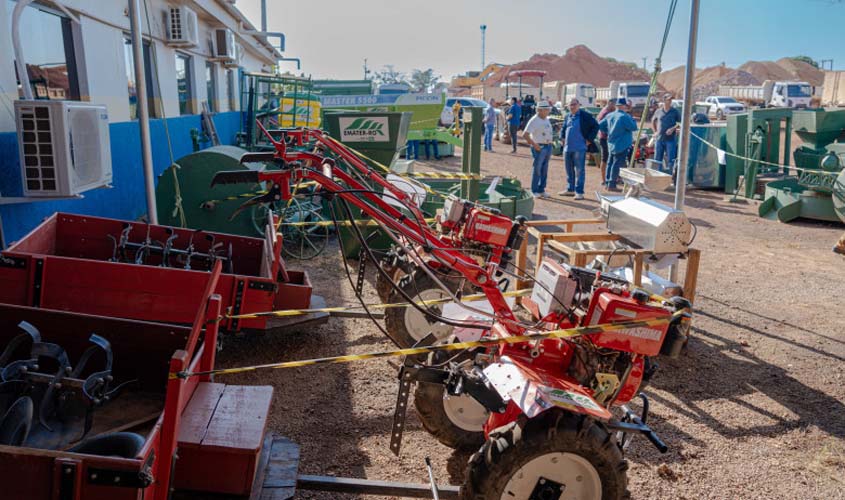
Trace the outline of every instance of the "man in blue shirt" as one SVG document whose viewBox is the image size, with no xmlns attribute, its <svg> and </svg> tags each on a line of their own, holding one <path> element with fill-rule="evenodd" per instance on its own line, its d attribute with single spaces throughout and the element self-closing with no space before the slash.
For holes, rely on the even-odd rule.
<svg viewBox="0 0 845 500">
<path fill-rule="evenodd" d="M 520 106 L 516 97 L 512 97 L 511 101 L 511 105 L 508 111 L 508 129 L 512 144 L 512 153 L 517 153 L 517 135 L 519 126 L 521 122 L 521 117 L 522 111 Z"/>
<path fill-rule="evenodd" d="M 666 171 L 672 172 L 674 170 L 677 151 L 677 133 L 681 120 L 681 114 L 679 110 L 672 106 L 672 95 L 667 93 L 663 98 L 663 105 L 655 113 L 652 119 L 652 127 L 656 135 L 655 150 L 655 160 L 662 164 L 665 156 L 667 160 L 667 166 Z"/>
<path fill-rule="evenodd" d="M 569 103 L 569 113 L 564 120 L 561 132 L 561 137 L 564 142 L 564 156 L 567 179 L 567 190 L 558 194 L 565 196 L 574 196 L 576 200 L 584 200 L 585 169 L 586 153 L 588 148 L 588 144 L 594 141 L 599 129 L 598 124 L 591 114 L 580 109 L 580 102 L 574 98 Z"/>
<path fill-rule="evenodd" d="M 632 132 L 636 131 L 638 126 L 634 119 L 626 112 L 629 108 L 626 98 L 618 98 L 616 111 L 608 114 L 599 123 L 599 129 L 608 134 L 608 145 L 610 160 L 607 170 L 605 182 L 606 189 L 612 191 L 619 191 L 617 185 L 620 169 L 624 166 L 633 142 Z"/>
</svg>

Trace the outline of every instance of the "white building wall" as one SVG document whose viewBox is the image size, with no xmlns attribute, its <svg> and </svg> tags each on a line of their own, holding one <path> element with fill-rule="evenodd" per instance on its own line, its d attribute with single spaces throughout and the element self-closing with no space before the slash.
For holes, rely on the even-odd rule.
<svg viewBox="0 0 845 500">
<path fill-rule="evenodd" d="M 237 33 L 240 22 L 223 7 L 226 0 L 208 0 L 178 1 L 150 0 L 148 4 L 151 26 L 147 26 L 143 2 L 141 6 L 142 26 L 145 40 L 150 32 L 157 61 L 156 72 L 166 117 L 179 116 L 178 96 L 175 71 L 175 59 L 177 51 L 191 56 L 193 99 L 191 110 L 196 114 L 201 111 L 200 103 L 207 98 L 205 74 L 206 62 L 212 55 L 210 40 L 215 28 L 227 27 Z M 130 30 L 126 1 L 112 0 L 63 0 L 64 4 L 79 17 L 81 24 L 78 28 L 79 38 L 76 54 L 82 99 L 106 105 L 112 122 L 129 121 L 128 85 L 123 40 Z M 18 99 L 14 68 L 14 56 L 11 40 L 11 11 L 4 6 L 0 10 L 0 101 L 0 132 L 15 130 L 12 100 Z M 172 5 L 184 4 L 192 8 L 198 13 L 199 29 L 199 44 L 191 48 L 176 48 L 165 45 L 165 9 Z M 272 58 L 268 50 L 253 37 L 236 35 L 236 42 L 245 48 L 241 65 L 247 72 L 270 72 Z M 217 62 L 215 68 L 217 87 L 216 111 L 232 111 L 227 94 L 227 69 Z M 24 52 L 27 44 L 37 43 L 37 40 L 23 39 Z M 240 101 L 235 77 L 235 102 Z"/>
</svg>

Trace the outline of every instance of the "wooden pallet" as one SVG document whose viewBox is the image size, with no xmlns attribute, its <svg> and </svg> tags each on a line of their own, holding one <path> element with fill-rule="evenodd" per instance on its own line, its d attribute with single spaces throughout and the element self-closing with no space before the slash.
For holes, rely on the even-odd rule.
<svg viewBox="0 0 845 500">
<path fill-rule="evenodd" d="M 599 256 L 610 257 L 610 255 L 631 257 L 634 263 L 634 285 L 641 286 L 643 273 L 649 269 L 647 259 L 652 256 L 652 251 L 636 248 L 625 241 L 621 236 L 610 233 L 606 230 L 575 231 L 576 226 L 605 225 L 604 219 L 597 218 L 583 219 L 541 220 L 527 222 L 528 234 L 536 239 L 534 266 L 535 274 L 547 248 L 565 256 L 572 265 L 585 266 L 594 258 Z M 700 256 L 700 250 L 690 247 L 681 259 L 685 262 L 683 287 L 684 297 L 693 302 L 695 297 Z M 573 244 L 578 242 L 587 243 L 601 241 L 617 241 L 622 243 L 628 248 L 620 249 L 594 249 L 584 250 L 576 248 Z M 527 264 L 529 238 L 525 238 L 518 252 L 516 261 L 519 270 L 526 270 Z M 517 289 L 529 289 L 532 285 L 530 280 L 520 279 L 517 283 Z M 554 226 L 563 228 L 563 231 L 555 232 L 542 231 L 539 226 Z M 524 276 L 523 271 L 518 271 L 519 276 Z"/>
</svg>

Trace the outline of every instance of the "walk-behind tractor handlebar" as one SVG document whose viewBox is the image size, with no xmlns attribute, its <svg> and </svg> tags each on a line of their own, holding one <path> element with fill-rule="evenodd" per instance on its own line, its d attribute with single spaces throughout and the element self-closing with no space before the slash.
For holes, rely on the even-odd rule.
<svg viewBox="0 0 845 500">
<path fill-rule="evenodd" d="M 473 320 L 462 322 L 450 339 L 427 337 L 420 342 L 501 338 L 497 348 L 482 347 L 447 358 L 407 359 L 402 369 L 391 448 L 398 453 L 411 384 L 440 387 L 431 399 L 441 400 L 441 417 L 432 417 L 432 405 L 422 412 L 419 391 L 414 400 L 425 427 L 442 442 L 454 447 L 476 443 L 476 433 L 487 441 L 469 464 L 466 498 L 558 498 L 564 489 L 578 498 L 623 498 L 627 483 L 622 452 L 632 432 L 644 435 L 661 453 L 669 449 L 646 423 L 648 400 L 638 391 L 656 369 L 650 358 L 661 353 L 677 354 L 686 340 L 688 303 L 681 301 L 655 304 L 649 295 L 596 272 L 544 260 L 528 309 L 534 313 L 533 321 L 519 319 L 504 298 L 505 281 L 495 282 L 507 269 L 512 250 L 519 247 L 525 232 L 524 220 L 515 221 L 465 200 L 447 198 L 437 232 L 428 226 L 412 197 L 386 180 L 344 145 L 315 129 L 279 130 L 280 141 L 258 125 L 276 148 L 273 153 L 249 153 L 241 161 L 271 161 L 275 170 L 218 172 L 211 184 L 266 182 L 266 193 L 246 201 L 243 206 L 288 201 L 292 196 L 291 186 L 306 180 L 317 182 L 329 200 L 339 199 L 350 217 L 349 204 L 356 207 L 394 238 L 400 251 L 437 283 L 437 276 L 458 275 L 464 283 L 480 289 L 491 306 L 490 321 Z M 443 400 L 465 397 L 473 399 L 486 423 L 474 434 L 465 425 L 451 434 L 435 427 L 450 419 Z M 579 334 L 526 341 L 523 336 L 581 326 Z M 365 251 L 360 258 L 378 262 L 360 231 L 352 224 Z M 643 402 L 641 415 L 636 415 L 626 404 L 639 395 Z M 446 320 L 426 308 L 423 313 L 434 322 Z M 390 283 L 409 302 L 414 302 L 398 283 Z M 626 323 L 626 327 L 605 328 L 611 323 Z M 348 166 L 348 171 L 338 167 L 339 160 Z"/>
</svg>

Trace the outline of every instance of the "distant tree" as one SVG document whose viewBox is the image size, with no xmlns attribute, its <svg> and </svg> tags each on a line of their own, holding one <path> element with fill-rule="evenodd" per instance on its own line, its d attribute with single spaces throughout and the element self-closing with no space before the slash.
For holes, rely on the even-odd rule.
<svg viewBox="0 0 845 500">
<path fill-rule="evenodd" d="M 427 92 L 431 90 L 440 78 L 440 75 L 436 75 L 431 67 L 425 70 L 414 69 L 411 75 L 410 82 L 416 92 Z"/>
<path fill-rule="evenodd" d="M 633 62 L 622 61 L 615 59 L 617 58 L 609 57 L 604 57 L 605 60 L 609 62 L 617 64 L 621 64 L 628 67 L 632 69 L 640 69 L 639 65 Z"/>
<path fill-rule="evenodd" d="M 817 62 L 808 56 L 804 55 L 800 55 L 798 56 L 790 57 L 792 60 L 804 62 L 811 65 L 816 68 L 820 68 Z"/>
<path fill-rule="evenodd" d="M 376 71 L 374 74 L 374 80 L 378 85 L 384 84 L 407 83 L 406 73 L 396 70 L 393 65 L 385 65 L 381 71 Z"/>
</svg>

